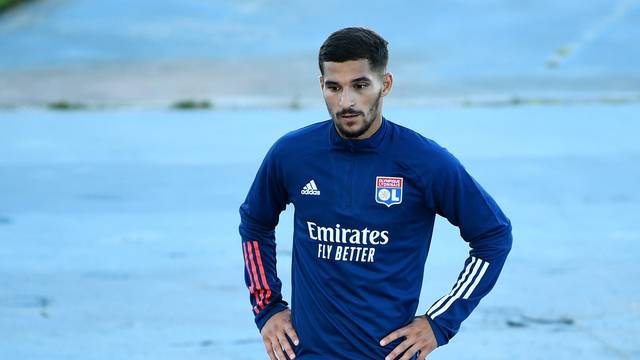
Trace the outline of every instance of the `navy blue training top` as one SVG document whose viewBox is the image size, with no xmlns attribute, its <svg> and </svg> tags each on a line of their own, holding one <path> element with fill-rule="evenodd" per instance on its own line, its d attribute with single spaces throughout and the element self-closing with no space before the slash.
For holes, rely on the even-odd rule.
<svg viewBox="0 0 640 360">
<path fill-rule="evenodd" d="M 477 183 L 456 158 L 444 148 L 414 131 L 383 118 L 381 126 L 368 140 L 350 140 L 339 137 L 331 119 L 286 134 L 273 145 L 264 159 L 240 211 L 241 219 L 240 229 L 245 263 L 244 276 L 258 329 L 274 314 L 287 308 L 289 304 L 281 296 L 281 282 L 276 273 L 276 255 L 275 230 L 280 214 L 289 202 L 295 206 L 292 263 L 292 322 L 301 342 L 294 347 L 297 359 L 383 359 L 404 339 L 399 339 L 383 347 L 379 341 L 393 331 L 411 323 L 416 315 L 427 315 L 439 346 L 447 343 L 457 332 L 461 323 L 495 284 L 511 246 L 511 224 L 491 196 Z M 426 312 L 417 308 L 436 214 L 446 217 L 451 224 L 459 227 L 461 236 L 472 249 L 451 291 L 436 301 Z"/>
</svg>

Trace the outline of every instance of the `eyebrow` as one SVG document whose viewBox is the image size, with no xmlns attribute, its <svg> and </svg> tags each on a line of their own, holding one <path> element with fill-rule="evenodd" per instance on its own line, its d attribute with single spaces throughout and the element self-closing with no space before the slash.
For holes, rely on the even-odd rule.
<svg viewBox="0 0 640 360">
<path fill-rule="evenodd" d="M 352 83 L 359 82 L 372 82 L 370 81 L 372 80 L 367 77 L 363 76 L 363 77 L 358 78 L 351 81 Z"/>
<path fill-rule="evenodd" d="M 351 80 L 350 83 L 365 82 L 371 82 L 371 79 L 365 76 Z M 331 85 L 339 85 L 339 83 L 335 81 L 328 80 L 324 82 L 326 83 L 324 84 Z"/>
</svg>

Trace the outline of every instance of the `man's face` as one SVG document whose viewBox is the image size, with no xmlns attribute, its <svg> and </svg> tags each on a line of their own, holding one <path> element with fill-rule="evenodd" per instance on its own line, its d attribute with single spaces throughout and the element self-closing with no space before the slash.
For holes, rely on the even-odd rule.
<svg viewBox="0 0 640 360">
<path fill-rule="evenodd" d="M 364 139 L 369 137 L 379 128 L 381 121 L 382 98 L 391 90 L 392 76 L 388 73 L 383 75 L 370 69 L 369 62 L 365 59 L 340 62 L 323 62 L 324 75 L 320 77 L 320 82 L 327 108 L 338 132 L 342 137 L 354 139 Z"/>
</svg>

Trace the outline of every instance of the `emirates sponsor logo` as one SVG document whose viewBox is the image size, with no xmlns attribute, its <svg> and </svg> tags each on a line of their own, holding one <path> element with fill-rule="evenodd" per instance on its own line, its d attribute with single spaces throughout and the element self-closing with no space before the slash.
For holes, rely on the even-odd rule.
<svg viewBox="0 0 640 360">
<path fill-rule="evenodd" d="M 353 229 L 342 227 L 339 223 L 332 227 L 321 226 L 311 221 L 307 221 L 309 239 L 318 241 L 318 258 L 327 260 L 357 262 L 375 262 L 376 248 L 388 244 L 390 240 L 389 231 L 385 230 L 370 229 L 366 227 L 363 229 Z"/>
</svg>

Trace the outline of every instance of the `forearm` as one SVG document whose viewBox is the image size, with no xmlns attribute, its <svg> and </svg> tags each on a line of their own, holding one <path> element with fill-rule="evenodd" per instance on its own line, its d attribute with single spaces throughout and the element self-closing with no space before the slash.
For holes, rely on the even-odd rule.
<svg viewBox="0 0 640 360">
<path fill-rule="evenodd" d="M 242 240 L 244 263 L 244 279 L 248 290 L 256 325 L 260 331 L 265 322 L 276 313 L 287 308 L 288 304 L 281 296 L 281 282 L 277 275 L 276 262 L 276 247 L 274 229 L 260 224 L 250 217 L 241 206 L 241 223 L 239 228 Z"/>
<path fill-rule="evenodd" d="M 507 223 L 471 242 L 470 256 L 466 259 L 464 268 L 460 273 L 456 282 L 451 291 L 433 304 L 426 313 L 427 317 L 430 322 L 439 345 L 445 345 L 457 332 L 462 322 L 466 319 L 479 303 L 481 299 L 489 293 L 494 286 L 500 274 L 510 250 L 512 241 L 511 226 Z"/>
</svg>

